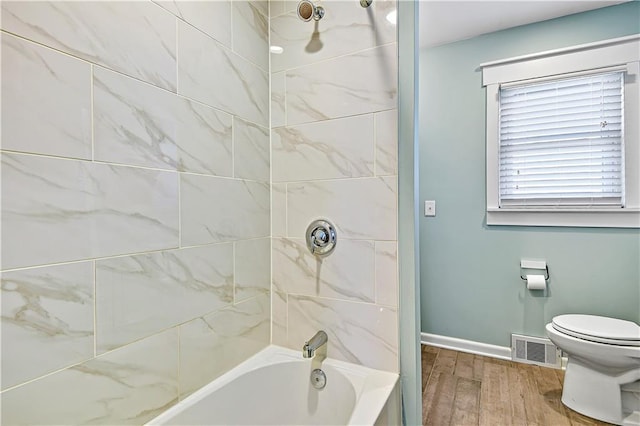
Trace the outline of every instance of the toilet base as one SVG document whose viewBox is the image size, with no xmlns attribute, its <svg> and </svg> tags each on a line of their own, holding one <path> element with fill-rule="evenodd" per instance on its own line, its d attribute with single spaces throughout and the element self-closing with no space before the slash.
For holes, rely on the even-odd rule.
<svg viewBox="0 0 640 426">
<path fill-rule="evenodd" d="M 570 356 L 565 375 L 562 397 L 563 404 L 575 411 L 592 418 L 619 425 L 628 424 L 624 419 L 634 411 L 631 407 L 624 407 L 620 387 L 624 384 L 640 380 L 640 370 L 636 369 L 619 374 L 605 374 L 597 371 L 579 358 Z"/>
</svg>

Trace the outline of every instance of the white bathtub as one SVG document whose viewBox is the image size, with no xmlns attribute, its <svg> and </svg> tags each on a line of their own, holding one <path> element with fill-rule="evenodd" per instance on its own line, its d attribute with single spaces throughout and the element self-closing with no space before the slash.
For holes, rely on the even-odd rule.
<svg viewBox="0 0 640 426">
<path fill-rule="evenodd" d="M 148 423 L 152 425 L 357 425 L 400 424 L 400 408 L 398 375 L 330 359 L 323 360 L 321 367 L 327 376 L 326 387 L 318 391 L 310 385 L 311 360 L 302 358 L 302 353 L 276 346 L 270 346 L 215 380 Z"/>
</svg>

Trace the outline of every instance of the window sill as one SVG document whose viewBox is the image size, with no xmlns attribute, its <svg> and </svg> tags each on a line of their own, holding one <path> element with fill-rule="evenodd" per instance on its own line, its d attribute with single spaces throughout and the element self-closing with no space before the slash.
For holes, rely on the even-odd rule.
<svg viewBox="0 0 640 426">
<path fill-rule="evenodd" d="M 508 209 L 488 208 L 486 218 L 487 225 L 534 226 L 586 227 L 623 228 L 640 228 L 640 209 L 636 208 L 616 209 L 592 209 L 588 211 L 576 209 Z"/>
</svg>

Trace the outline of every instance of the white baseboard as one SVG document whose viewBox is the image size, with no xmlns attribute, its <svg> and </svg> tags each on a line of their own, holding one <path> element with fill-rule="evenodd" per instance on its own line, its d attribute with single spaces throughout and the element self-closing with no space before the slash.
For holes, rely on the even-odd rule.
<svg viewBox="0 0 640 426">
<path fill-rule="evenodd" d="M 442 348 L 491 357 L 506 360 L 511 360 L 511 348 L 456 338 L 432 334 L 426 333 L 421 333 L 421 343 Z"/>
</svg>

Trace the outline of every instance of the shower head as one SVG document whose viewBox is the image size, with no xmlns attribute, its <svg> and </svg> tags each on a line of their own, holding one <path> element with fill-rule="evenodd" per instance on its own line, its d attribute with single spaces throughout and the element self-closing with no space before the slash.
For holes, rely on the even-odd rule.
<svg viewBox="0 0 640 426">
<path fill-rule="evenodd" d="M 368 7 L 372 4 L 373 0 L 360 0 L 360 4 L 363 8 L 367 8 Z"/>
<path fill-rule="evenodd" d="M 300 19 L 306 22 L 310 21 L 312 18 L 318 22 L 324 15 L 324 9 L 320 6 L 315 6 L 311 1 L 303 0 L 299 2 L 297 9 L 297 14 Z"/>
</svg>

